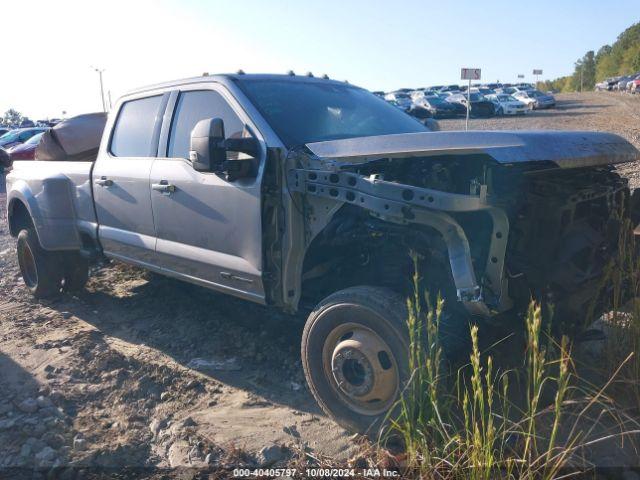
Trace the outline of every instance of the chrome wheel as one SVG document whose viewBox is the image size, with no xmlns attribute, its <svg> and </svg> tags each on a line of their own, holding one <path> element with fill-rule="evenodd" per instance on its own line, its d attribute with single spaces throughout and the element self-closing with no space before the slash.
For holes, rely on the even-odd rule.
<svg viewBox="0 0 640 480">
<path fill-rule="evenodd" d="M 397 363 L 391 349 L 385 341 L 371 329 L 355 323 L 347 323 L 338 326 L 330 332 L 323 346 L 323 368 L 329 384 L 353 411 L 366 415 L 378 415 L 388 410 L 395 401 L 399 388 L 399 375 Z"/>
</svg>

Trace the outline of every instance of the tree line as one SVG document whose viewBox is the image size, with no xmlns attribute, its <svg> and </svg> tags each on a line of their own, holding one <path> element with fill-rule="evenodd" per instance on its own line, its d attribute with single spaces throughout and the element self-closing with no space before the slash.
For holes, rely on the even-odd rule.
<svg viewBox="0 0 640 480">
<path fill-rule="evenodd" d="M 24 116 L 18 111 L 10 107 L 4 114 L 5 115 L 0 115 L 0 126 L 7 127 L 18 127 L 24 120 L 28 120 L 28 118 Z"/>
<path fill-rule="evenodd" d="M 541 89 L 563 92 L 586 90 L 593 90 L 596 83 L 610 77 L 640 72 L 640 22 L 626 29 L 612 45 L 604 45 L 596 51 L 591 50 L 575 62 L 573 74 L 555 79 L 541 82 Z"/>
</svg>

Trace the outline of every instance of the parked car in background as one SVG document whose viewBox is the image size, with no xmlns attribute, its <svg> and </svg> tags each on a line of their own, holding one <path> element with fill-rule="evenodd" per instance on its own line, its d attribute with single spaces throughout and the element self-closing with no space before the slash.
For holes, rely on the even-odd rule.
<svg viewBox="0 0 640 480">
<path fill-rule="evenodd" d="M 620 78 L 616 84 L 614 84 L 613 89 L 615 91 L 625 91 L 627 83 L 631 80 L 631 77 L 627 76 L 622 76 L 624 77 L 620 77 Z"/>
<path fill-rule="evenodd" d="M 484 87 L 480 86 L 482 87 L 477 87 L 476 91 L 482 95 L 492 95 L 496 93 L 497 92 L 493 89 L 486 87 Z M 474 89 L 472 88 L 471 92 L 474 92 Z"/>
<path fill-rule="evenodd" d="M 412 102 L 411 106 L 406 112 L 410 115 L 422 121 L 429 118 L 432 118 L 433 116 L 430 110 L 423 106 Z"/>
<path fill-rule="evenodd" d="M 512 96 L 507 94 L 491 94 L 493 95 L 488 95 L 484 98 L 493 102 L 496 108 L 496 115 L 512 115 L 523 114 L 530 110 L 528 105 Z"/>
<path fill-rule="evenodd" d="M 530 110 L 534 109 L 536 104 L 536 100 L 533 96 L 529 95 L 529 92 L 522 91 L 520 92 L 515 92 L 511 95 L 518 100 L 526 104 Z"/>
<path fill-rule="evenodd" d="M 23 143 L 29 139 L 33 136 L 46 130 L 46 128 L 36 127 L 37 128 L 16 129 L 4 134 L 0 138 L 0 147 L 7 149 L 19 144 Z"/>
<path fill-rule="evenodd" d="M 625 92 L 630 93 L 632 93 L 632 90 L 634 90 L 634 82 L 639 79 L 640 79 L 640 73 L 638 73 L 631 75 L 631 76 L 625 87 Z"/>
<path fill-rule="evenodd" d="M 410 96 L 413 102 L 415 103 L 422 99 L 425 95 L 425 90 L 421 89 L 417 89 L 411 92 L 410 91 Z"/>
<path fill-rule="evenodd" d="M 469 103 L 468 105 L 467 95 L 461 94 L 451 95 L 446 101 L 459 104 L 465 108 L 464 112 L 466 115 L 466 108 L 469 108 L 469 115 L 473 117 L 489 117 L 495 115 L 495 104 L 489 100 L 486 100 L 483 96 L 478 93 L 469 93 Z"/>
<path fill-rule="evenodd" d="M 390 102 L 394 102 L 394 105 L 406 112 L 410 110 L 413 105 L 412 99 L 408 93 L 400 90 L 399 90 L 385 94 L 384 99 Z"/>
<path fill-rule="evenodd" d="M 426 96 L 419 100 L 418 104 L 429 110 L 434 118 L 447 118 L 456 116 L 458 112 L 455 106 L 451 103 L 446 101 L 438 96 Z"/>
<path fill-rule="evenodd" d="M 608 84 L 608 90 L 610 91 L 614 90 L 614 88 L 617 84 L 621 77 L 617 76 L 618 77 L 612 77 L 607 80 Z"/>
<path fill-rule="evenodd" d="M 535 99 L 534 108 L 538 109 L 553 108 L 556 104 L 556 100 L 554 96 L 550 94 L 546 94 L 537 90 L 526 91 L 526 94 Z"/>
<path fill-rule="evenodd" d="M 36 148 L 41 139 L 44 131 L 33 136 L 23 143 L 22 144 L 18 144 L 11 148 L 7 151 L 9 155 L 10 159 L 10 163 L 17 160 L 34 160 Z"/>
<path fill-rule="evenodd" d="M 597 91 L 606 91 L 609 89 L 608 86 L 608 81 L 604 80 L 595 84 L 594 90 Z"/>
</svg>

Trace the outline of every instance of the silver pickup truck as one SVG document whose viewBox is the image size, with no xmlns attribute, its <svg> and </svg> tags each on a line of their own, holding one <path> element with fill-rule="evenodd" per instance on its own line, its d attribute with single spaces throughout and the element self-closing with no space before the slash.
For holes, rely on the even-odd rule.
<svg viewBox="0 0 640 480">
<path fill-rule="evenodd" d="M 629 189 L 612 165 L 637 160 L 639 151 L 617 135 L 589 132 L 428 132 L 424 125 L 364 89 L 330 79 L 284 75 L 236 75 L 207 76 L 146 87 L 123 96 L 109 116 L 95 160 L 16 162 L 7 180 L 8 218 L 25 284 L 36 297 L 46 297 L 85 286 L 89 262 L 106 257 L 293 313 L 311 306 L 302 341 L 303 366 L 311 390 L 323 409 L 343 425 L 361 432 L 377 427 L 396 399 L 408 373 L 406 307 L 416 261 L 422 288 L 445 296 L 442 332 L 463 330 L 474 318 L 503 325 L 525 310 L 531 298 L 553 302 L 556 317 L 579 324 L 589 311 L 597 313 L 607 307 L 600 290 L 604 271 L 617 254 L 617 231 L 628 215 Z M 456 334 L 449 334 L 448 345 L 456 344 Z"/>
</svg>

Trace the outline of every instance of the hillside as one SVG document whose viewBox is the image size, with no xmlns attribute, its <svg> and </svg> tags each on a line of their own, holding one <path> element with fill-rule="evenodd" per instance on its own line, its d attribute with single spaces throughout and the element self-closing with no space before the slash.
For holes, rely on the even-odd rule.
<svg viewBox="0 0 640 480">
<path fill-rule="evenodd" d="M 551 81 L 545 81 L 541 87 L 546 90 L 554 90 L 564 92 L 579 91 L 582 83 L 582 90 L 592 90 L 596 83 L 606 78 L 640 71 L 640 21 L 628 28 L 618 36 L 616 41 L 611 45 L 604 45 L 596 51 L 592 50 L 586 52 L 584 56 L 576 61 L 574 65 L 574 73 L 569 76 L 561 77 Z"/>
</svg>

